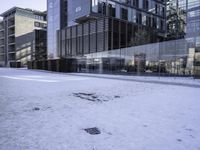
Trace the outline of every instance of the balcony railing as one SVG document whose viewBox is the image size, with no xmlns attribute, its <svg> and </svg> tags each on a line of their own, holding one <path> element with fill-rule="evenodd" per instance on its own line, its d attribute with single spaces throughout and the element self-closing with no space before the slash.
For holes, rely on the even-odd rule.
<svg viewBox="0 0 200 150">
<path fill-rule="evenodd" d="M 0 38 L 0 46 L 3 45 L 4 45 L 4 40 L 1 40 Z"/>
<path fill-rule="evenodd" d="M 9 29 L 8 33 L 9 37 L 10 35 L 14 35 L 15 33 L 15 29 Z"/>
<path fill-rule="evenodd" d="M 15 25 L 15 21 L 13 17 L 12 20 L 11 18 L 8 22 L 8 27 L 13 26 Z"/>
<path fill-rule="evenodd" d="M 0 31 L 3 30 L 4 30 L 4 26 L 1 22 L 0 24 Z"/>
<path fill-rule="evenodd" d="M 0 40 L 3 39 L 4 39 L 4 34 L 0 34 Z"/>
<path fill-rule="evenodd" d="M 0 47 L 0 54 L 4 53 L 4 48 L 2 47 Z"/>
<path fill-rule="evenodd" d="M 8 44 L 15 43 L 15 38 L 11 37 L 13 38 L 9 38 L 8 43 Z"/>
<path fill-rule="evenodd" d="M 8 55 L 8 60 L 10 61 L 15 60 L 15 53 L 12 53 Z"/>
</svg>

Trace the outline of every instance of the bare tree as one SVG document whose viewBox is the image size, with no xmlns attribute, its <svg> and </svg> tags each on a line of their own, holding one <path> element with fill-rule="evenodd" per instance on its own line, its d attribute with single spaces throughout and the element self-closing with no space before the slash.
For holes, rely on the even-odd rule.
<svg viewBox="0 0 200 150">
<path fill-rule="evenodd" d="M 167 25 L 168 33 L 167 35 L 168 39 L 177 39 L 184 38 L 186 34 L 185 31 L 186 23 L 186 19 L 187 15 L 186 10 L 185 10 L 179 6 L 179 0 L 168 0 L 167 5 Z"/>
<path fill-rule="evenodd" d="M 150 41 L 151 37 L 150 39 L 150 34 L 146 31 L 143 29 L 138 29 L 135 33 L 135 35 L 133 35 L 130 41 L 129 45 L 141 45 L 145 44 L 150 43 L 151 39 Z"/>
</svg>

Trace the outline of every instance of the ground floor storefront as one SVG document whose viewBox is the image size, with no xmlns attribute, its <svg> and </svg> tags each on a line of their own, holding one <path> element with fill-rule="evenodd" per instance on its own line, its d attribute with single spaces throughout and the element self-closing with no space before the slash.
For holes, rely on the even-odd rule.
<svg viewBox="0 0 200 150">
<path fill-rule="evenodd" d="M 190 47 L 185 39 L 178 40 L 151 44 L 132 47 L 120 49 L 111 50 L 81 55 L 53 60 L 37 61 L 29 62 L 28 67 L 30 69 L 40 69 L 52 71 L 65 72 L 97 73 L 120 74 L 136 75 L 163 76 L 187 76 L 200 77 L 200 47 Z"/>
</svg>

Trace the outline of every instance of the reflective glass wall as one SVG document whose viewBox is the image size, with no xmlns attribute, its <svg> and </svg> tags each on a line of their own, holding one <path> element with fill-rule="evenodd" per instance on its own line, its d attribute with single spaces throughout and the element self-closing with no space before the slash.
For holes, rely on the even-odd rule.
<svg viewBox="0 0 200 150">
<path fill-rule="evenodd" d="M 191 47 L 193 46 L 200 47 L 200 0 L 188 0 L 187 5 L 188 3 L 187 8 L 187 33 L 186 31 L 187 35 L 186 35 L 188 42 L 189 42 Z"/>
<path fill-rule="evenodd" d="M 47 3 L 48 10 L 47 14 L 48 18 L 48 26 L 47 39 L 48 43 L 47 41 L 48 58 L 56 58 L 57 56 L 57 30 L 59 30 L 61 26 L 60 13 L 61 11 L 60 6 L 61 0 L 48 0 Z"/>
<path fill-rule="evenodd" d="M 132 47 L 115 50 L 101 52 L 97 53 L 87 54 L 82 57 L 76 57 L 78 62 L 77 67 L 77 71 L 81 72 L 104 73 L 138 75 L 149 75 L 172 76 L 176 75 L 181 76 L 194 76 L 198 71 L 200 74 L 200 54 L 195 47 L 192 48 L 188 47 L 188 42 L 184 39 L 180 39 L 182 40 L 177 40 L 145 45 Z"/>
<path fill-rule="evenodd" d="M 186 16 L 186 20 L 183 21 L 185 21 L 184 25 L 185 31 L 184 29 L 185 34 L 184 37 L 186 37 L 186 41 L 187 40 L 190 47 L 199 47 L 200 45 L 200 1 L 198 0 L 169 0 L 170 4 L 175 8 L 177 7 L 177 3 L 178 1 L 178 5 L 179 11 L 183 11 L 187 13 L 184 14 Z"/>
</svg>

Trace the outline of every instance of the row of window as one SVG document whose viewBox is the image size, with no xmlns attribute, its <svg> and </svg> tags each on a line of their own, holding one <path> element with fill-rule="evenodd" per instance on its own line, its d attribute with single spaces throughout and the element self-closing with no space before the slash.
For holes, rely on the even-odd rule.
<svg viewBox="0 0 200 150">
<path fill-rule="evenodd" d="M 98 5 L 93 7 L 93 12 L 99 13 L 108 16 L 112 16 L 112 17 L 121 19 L 129 21 L 135 23 L 141 24 L 147 26 L 152 27 L 156 29 L 164 30 L 165 28 L 165 26 L 164 19 L 160 17 L 153 15 L 148 14 L 144 12 L 138 11 L 137 10 L 130 7 L 125 7 L 121 5 L 114 5 L 107 3 L 104 2 L 100 3 L 100 2 L 97 4 Z"/>
<path fill-rule="evenodd" d="M 154 1 L 152 0 L 126 0 L 128 2 L 123 2 L 121 1 L 125 1 L 123 0 L 116 0 L 122 2 L 121 3 L 125 3 L 128 5 L 123 5 L 119 3 L 111 1 L 112 0 L 92 0 L 92 7 L 94 12 L 98 12 L 98 9 L 99 5 L 104 5 L 102 6 L 106 7 L 106 5 L 111 5 L 111 7 L 116 8 L 120 7 L 124 7 L 126 9 L 131 8 L 140 9 L 142 11 L 147 12 L 158 15 L 162 17 L 166 16 L 165 15 L 165 5 L 162 4 Z"/>
<path fill-rule="evenodd" d="M 36 15 L 34 15 L 35 19 L 44 21 L 45 20 L 44 16 Z"/>
<path fill-rule="evenodd" d="M 75 56 L 81 54 L 85 54 L 97 52 L 122 48 L 138 45 L 156 42 L 163 40 L 162 38 L 157 36 L 156 32 L 146 27 L 142 27 L 135 24 L 122 21 L 112 18 L 113 19 L 103 18 L 105 19 L 94 21 L 95 22 L 84 23 L 84 24 L 71 27 L 69 27 L 66 29 L 60 30 L 59 35 L 58 34 L 60 49 L 59 47 L 59 52 L 62 56 L 63 57 L 66 55 L 71 55 Z"/>
<path fill-rule="evenodd" d="M 118 1 L 118 2 L 130 5 L 137 6 L 140 2 L 140 5 L 143 4 L 142 0 L 141 1 L 139 0 L 116 0 L 114 1 Z M 166 1 L 164 0 L 157 0 L 158 2 L 163 3 Z M 149 2 L 149 1 L 153 1 L 151 0 L 145 0 Z"/>
</svg>

